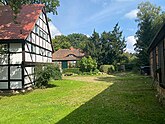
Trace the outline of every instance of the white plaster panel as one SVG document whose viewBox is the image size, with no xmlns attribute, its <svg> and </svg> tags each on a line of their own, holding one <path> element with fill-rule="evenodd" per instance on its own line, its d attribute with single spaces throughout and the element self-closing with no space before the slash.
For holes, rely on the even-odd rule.
<svg viewBox="0 0 165 124">
<path fill-rule="evenodd" d="M 32 83 L 34 80 L 34 75 L 30 75 L 31 81 Z"/>
<path fill-rule="evenodd" d="M 39 58 L 39 62 L 42 62 L 42 58 L 44 57 L 40 56 Z"/>
<path fill-rule="evenodd" d="M 22 70 L 20 66 L 11 66 L 10 69 L 10 78 L 13 79 L 22 79 Z"/>
<path fill-rule="evenodd" d="M 33 58 L 32 54 L 28 53 L 25 53 L 25 61 L 32 62 L 33 62 Z"/>
<path fill-rule="evenodd" d="M 33 54 L 32 55 L 33 62 L 36 62 L 36 56 L 37 55 Z"/>
<path fill-rule="evenodd" d="M 43 62 L 47 62 L 47 57 L 43 57 Z"/>
<path fill-rule="evenodd" d="M 48 33 L 48 30 L 47 25 L 44 30 Z"/>
<path fill-rule="evenodd" d="M 42 47 L 45 48 L 46 42 L 47 41 L 43 40 Z"/>
<path fill-rule="evenodd" d="M 21 64 L 22 62 L 22 53 L 18 53 L 14 54 L 10 54 L 10 64 Z"/>
<path fill-rule="evenodd" d="M 40 45 L 39 41 L 40 43 L 39 39 L 39 38 L 40 37 L 36 36 L 36 44 L 39 45 Z"/>
<path fill-rule="evenodd" d="M 46 18 L 44 14 L 43 15 L 43 20 L 46 24 Z"/>
<path fill-rule="evenodd" d="M 38 26 L 42 27 L 42 23 L 43 23 L 41 19 L 39 19 L 40 21 L 40 25 Z"/>
<path fill-rule="evenodd" d="M 0 89 L 8 89 L 8 82 L 0 82 Z"/>
<path fill-rule="evenodd" d="M 39 54 L 39 47 L 36 46 L 36 53 Z"/>
<path fill-rule="evenodd" d="M 10 43 L 10 50 L 9 48 L 10 52 L 22 52 L 22 44 L 20 43 Z"/>
<path fill-rule="evenodd" d="M 36 44 L 35 43 L 35 34 L 32 33 L 32 43 Z"/>
<path fill-rule="evenodd" d="M 39 19 L 38 19 L 36 24 L 39 25 L 40 21 Z"/>
<path fill-rule="evenodd" d="M 22 81 L 11 81 L 10 84 L 10 88 L 13 89 L 17 89 L 22 88 Z"/>
<path fill-rule="evenodd" d="M 40 20 L 40 26 L 43 30 L 43 20 Z"/>
<path fill-rule="evenodd" d="M 36 56 L 37 58 L 36 57 L 37 62 L 42 62 L 42 56 L 38 55 Z"/>
<path fill-rule="evenodd" d="M 47 44 L 47 49 L 50 50 L 51 50 L 51 46 L 48 42 Z"/>
<path fill-rule="evenodd" d="M 30 67 L 25 67 L 26 71 L 25 70 L 27 76 L 28 75 L 33 73 L 32 69 L 34 68 Z"/>
<path fill-rule="evenodd" d="M 26 43 L 25 46 L 25 51 L 29 51 Z"/>
<path fill-rule="evenodd" d="M 27 43 L 25 45 L 25 51 L 30 52 L 31 52 L 31 44 Z"/>
<path fill-rule="evenodd" d="M 42 37 L 41 39 L 40 37 L 40 45 L 42 48 L 43 41 Z"/>
<path fill-rule="evenodd" d="M 48 41 L 50 44 L 50 37 L 48 35 Z"/>
<path fill-rule="evenodd" d="M 8 80 L 8 66 L 0 66 L 0 80 Z"/>
<path fill-rule="evenodd" d="M 30 35 L 29 35 L 26 40 L 29 41 L 30 41 Z"/>
<path fill-rule="evenodd" d="M 48 62 L 52 62 L 52 59 L 50 58 L 48 58 Z"/>
<path fill-rule="evenodd" d="M 27 75 L 24 79 L 24 84 L 27 84 L 31 82 L 28 76 Z"/>
</svg>

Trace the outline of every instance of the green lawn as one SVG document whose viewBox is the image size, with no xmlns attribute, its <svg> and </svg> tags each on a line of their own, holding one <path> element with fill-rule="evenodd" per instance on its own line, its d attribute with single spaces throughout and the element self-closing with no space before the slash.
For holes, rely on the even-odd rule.
<svg viewBox="0 0 165 124">
<path fill-rule="evenodd" d="M 155 97 L 156 92 L 152 89 L 151 84 L 152 82 L 150 78 L 130 73 L 121 73 L 116 75 L 92 76 L 85 76 L 65 77 L 65 79 L 60 81 L 54 81 L 50 82 L 52 87 L 47 89 L 39 89 L 29 93 L 22 95 L 11 96 L 9 97 L 0 96 L 0 124 L 55 124 L 53 123 L 62 124 L 165 124 L 165 110 L 157 101 Z"/>
</svg>

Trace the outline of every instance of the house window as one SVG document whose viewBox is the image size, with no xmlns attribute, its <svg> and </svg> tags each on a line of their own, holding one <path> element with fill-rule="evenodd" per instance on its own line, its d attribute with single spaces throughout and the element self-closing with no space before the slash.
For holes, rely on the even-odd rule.
<svg viewBox="0 0 165 124">
<path fill-rule="evenodd" d="M 76 67 L 76 61 L 69 61 L 69 68 L 73 68 Z"/>
<path fill-rule="evenodd" d="M 43 37 L 42 36 L 43 32 L 41 31 L 43 30 L 39 30 L 39 36 Z"/>
<path fill-rule="evenodd" d="M 48 55 L 46 56 L 51 57 L 51 52 L 47 52 Z"/>
<path fill-rule="evenodd" d="M 4 53 L 8 52 L 8 45 L 6 44 L 1 44 L 0 47 L 0 53 Z"/>
<path fill-rule="evenodd" d="M 0 73 L 1 77 L 0 75 L 0 80 L 7 80 L 8 78 L 8 66 L 0 66 Z"/>
<path fill-rule="evenodd" d="M 69 54 L 68 57 L 74 57 L 74 55 L 73 54 Z"/>
<path fill-rule="evenodd" d="M 29 43 L 27 43 L 27 47 L 29 52 L 31 52 L 31 47 L 33 46 Z"/>
<path fill-rule="evenodd" d="M 46 35 L 43 31 L 43 38 L 46 39 Z"/>
</svg>

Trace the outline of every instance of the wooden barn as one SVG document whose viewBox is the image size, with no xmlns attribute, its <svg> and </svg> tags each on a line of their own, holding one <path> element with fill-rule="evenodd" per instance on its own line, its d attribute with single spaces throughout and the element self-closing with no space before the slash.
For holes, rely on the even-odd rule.
<svg viewBox="0 0 165 124">
<path fill-rule="evenodd" d="M 60 49 L 54 52 L 53 55 L 53 59 L 52 61 L 56 63 L 59 63 L 57 64 L 61 67 L 60 68 L 64 69 L 65 68 L 70 68 L 75 67 L 77 61 L 81 59 L 81 58 L 85 56 L 85 55 L 82 51 L 81 49 L 76 49 L 72 47 L 69 48 L 71 49 Z"/>
<path fill-rule="evenodd" d="M 150 54 L 150 61 L 151 75 L 156 83 L 157 84 L 157 88 L 160 94 L 164 96 L 165 98 L 165 23 L 158 32 L 154 38 L 148 50 Z"/>
<path fill-rule="evenodd" d="M 10 8 L 9 6 L 0 6 L 0 90 L 23 89 L 28 87 L 34 84 L 35 82 L 35 78 L 34 73 L 35 69 L 35 65 L 39 64 L 50 63 L 52 62 L 52 50 L 53 52 L 50 33 L 49 29 L 48 22 L 45 10 L 44 5 L 40 4 L 33 4 L 31 5 L 26 5 L 22 6 L 20 12 L 17 16 L 16 20 L 14 21 L 13 17 L 13 13 Z"/>
</svg>

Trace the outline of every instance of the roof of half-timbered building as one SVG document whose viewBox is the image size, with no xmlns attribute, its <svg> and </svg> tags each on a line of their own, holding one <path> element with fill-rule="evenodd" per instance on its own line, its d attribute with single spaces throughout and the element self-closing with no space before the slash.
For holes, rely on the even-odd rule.
<svg viewBox="0 0 165 124">
<path fill-rule="evenodd" d="M 20 12 L 17 16 L 16 20 L 14 23 L 13 16 L 14 18 L 13 13 L 9 6 L 0 6 L 0 39 L 26 39 L 30 33 L 33 29 L 35 25 L 35 24 L 39 17 L 41 12 L 42 12 L 44 5 L 42 4 L 31 4 L 29 5 L 24 5 L 20 11 Z"/>
</svg>

